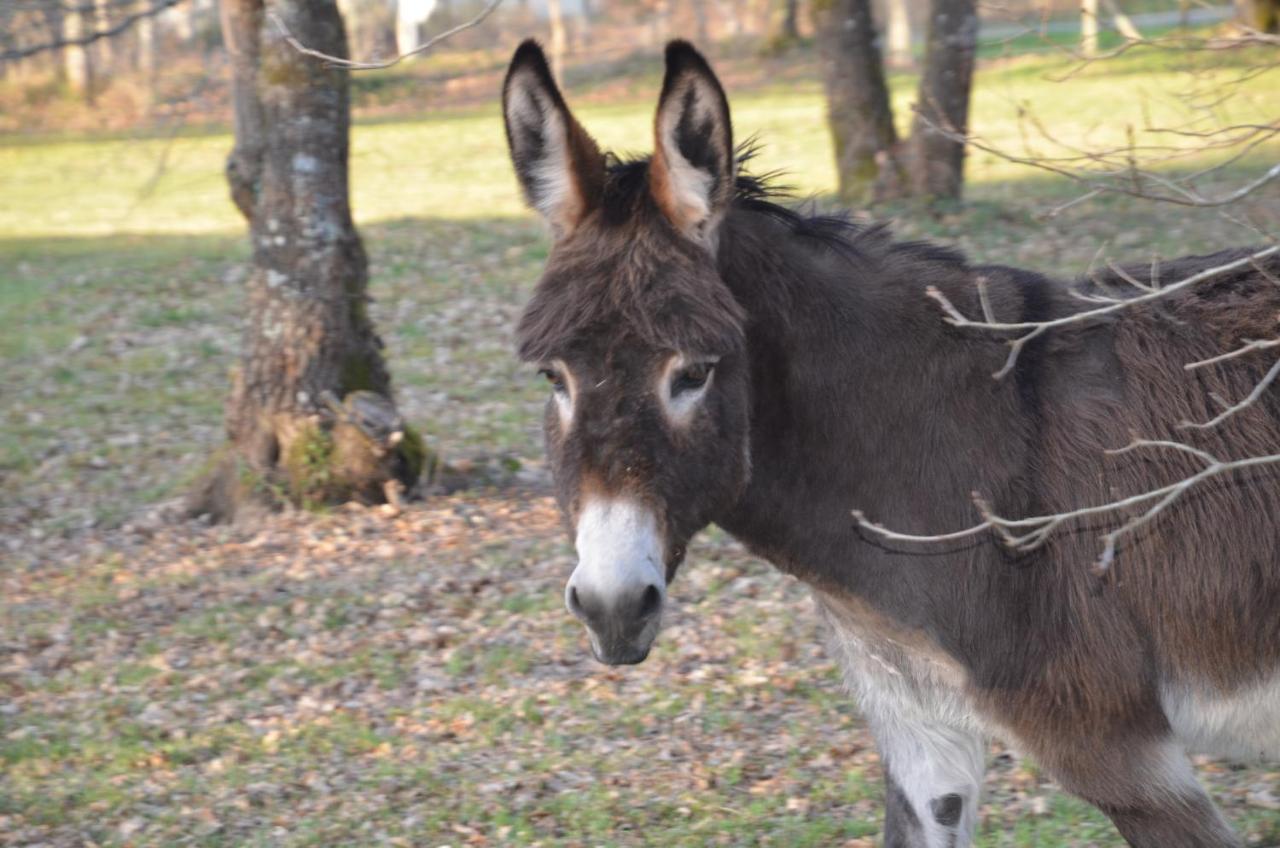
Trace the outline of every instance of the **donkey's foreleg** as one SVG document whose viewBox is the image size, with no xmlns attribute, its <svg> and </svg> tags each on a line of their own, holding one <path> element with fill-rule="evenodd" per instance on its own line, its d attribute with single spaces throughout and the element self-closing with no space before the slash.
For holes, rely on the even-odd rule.
<svg viewBox="0 0 1280 848">
<path fill-rule="evenodd" d="M 946 725 L 929 714 L 886 715 L 882 712 L 871 721 L 880 748 L 886 776 L 885 848 L 962 848 L 969 845 L 977 822 L 980 792 L 985 763 L 985 740 L 975 732 Z"/>
</svg>

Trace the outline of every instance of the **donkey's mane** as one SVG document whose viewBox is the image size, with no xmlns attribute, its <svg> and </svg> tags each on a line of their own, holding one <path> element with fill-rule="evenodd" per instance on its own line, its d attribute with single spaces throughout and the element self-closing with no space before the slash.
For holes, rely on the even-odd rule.
<svg viewBox="0 0 1280 848">
<path fill-rule="evenodd" d="M 733 208 L 762 216 L 780 225 L 797 237 L 815 242 L 851 260 L 861 262 L 889 252 L 907 256 L 918 261 L 965 265 L 968 260 L 958 249 L 920 240 L 894 241 L 888 223 L 858 221 L 846 209 L 819 213 L 816 201 L 799 197 L 793 187 L 780 182 L 786 174 L 782 170 L 754 174 L 744 167 L 759 154 L 761 148 L 756 139 L 750 138 L 738 146 L 735 155 L 738 165 Z M 603 198 L 603 214 L 607 222 L 621 224 L 650 209 L 647 180 L 651 157 L 644 155 L 622 157 L 608 151 Z"/>
<path fill-rule="evenodd" d="M 726 286 L 711 285 L 694 271 L 701 248 L 672 232 L 662 255 L 641 260 L 631 250 L 602 252 L 595 240 L 565 247 L 559 261 L 561 271 L 543 279 L 527 306 L 517 329 L 519 353 L 527 361 L 556 359 L 593 329 L 626 327 L 657 347 L 675 350 L 725 351 L 742 343 L 745 311 Z M 967 269 L 967 260 L 961 252 L 924 241 L 894 241 L 886 224 L 859 221 L 846 211 L 817 213 L 816 203 L 798 200 L 790 188 L 779 183 L 779 173 L 752 174 L 740 167 L 756 156 L 757 148 L 750 140 L 736 151 L 739 170 L 725 228 L 732 230 L 731 258 L 747 270 L 739 284 L 754 275 L 755 286 L 784 301 L 790 296 L 788 289 L 804 279 L 795 272 L 797 257 L 828 252 L 864 273 L 832 276 L 828 282 L 839 287 L 867 277 L 870 270 L 887 261 L 913 266 L 944 265 L 954 269 Z M 649 188 L 650 156 L 621 158 L 608 152 L 597 206 L 601 223 L 629 247 L 647 224 L 665 220 Z M 761 267 L 790 268 L 784 279 L 760 278 Z M 789 248 L 778 242 L 779 228 L 794 240 Z M 662 285 L 651 285 L 651 275 L 660 265 Z"/>
</svg>

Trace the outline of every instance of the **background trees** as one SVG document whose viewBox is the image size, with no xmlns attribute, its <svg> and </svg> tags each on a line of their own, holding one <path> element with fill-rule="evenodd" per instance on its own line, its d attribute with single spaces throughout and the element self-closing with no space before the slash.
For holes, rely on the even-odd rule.
<svg viewBox="0 0 1280 848">
<path fill-rule="evenodd" d="M 828 95 L 828 115 L 836 158 L 840 197 L 847 202 L 860 203 L 908 194 L 931 199 L 958 199 L 962 192 L 964 146 L 938 129 L 950 129 L 963 136 L 967 129 L 968 106 L 977 44 L 978 18 L 973 0 L 930 0 L 924 51 L 924 71 L 918 88 L 916 112 L 909 138 L 901 143 L 897 136 L 879 45 L 879 33 L 869 0 L 825 0 L 814 7 L 824 81 Z M 895 0 L 898 34 L 895 43 L 900 60 L 910 37 L 901 35 L 906 10 Z"/>
</svg>

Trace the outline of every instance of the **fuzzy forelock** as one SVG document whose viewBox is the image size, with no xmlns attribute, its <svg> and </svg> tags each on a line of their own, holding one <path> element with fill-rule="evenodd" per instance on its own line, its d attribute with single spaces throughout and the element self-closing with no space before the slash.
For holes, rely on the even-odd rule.
<svg viewBox="0 0 1280 848">
<path fill-rule="evenodd" d="M 614 339 L 625 333 L 659 349 L 692 353 L 726 354 L 743 346 L 745 313 L 717 275 L 712 261 L 703 251 L 668 227 L 647 189 L 648 157 L 625 160 L 611 159 L 600 205 L 589 238 L 579 238 L 558 247 L 517 328 L 518 353 L 526 361 L 547 361 L 601 337 Z M 808 215 L 777 202 L 789 198 L 788 190 L 775 184 L 776 175 L 753 176 L 739 171 L 733 208 L 762 215 L 785 225 L 793 233 L 855 260 L 861 257 L 869 230 L 843 215 Z M 739 165 L 755 156 L 755 145 L 749 140 L 736 151 Z"/>
</svg>

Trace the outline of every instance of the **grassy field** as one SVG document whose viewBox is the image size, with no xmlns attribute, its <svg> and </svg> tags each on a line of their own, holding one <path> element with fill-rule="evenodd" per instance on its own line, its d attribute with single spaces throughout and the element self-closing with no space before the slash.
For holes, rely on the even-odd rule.
<svg viewBox="0 0 1280 848">
<path fill-rule="evenodd" d="M 237 347 L 246 246 L 220 176 L 229 137 L 214 131 L 171 138 L 0 139 L 0 819 L 1 845 L 875 845 L 880 830 L 880 768 L 868 735 L 824 654 L 805 593 L 713 531 L 699 542 L 674 589 L 672 619 L 648 664 L 610 672 L 588 661 L 581 632 L 560 609 L 560 589 L 573 561 L 550 502 L 536 487 L 438 496 L 393 519 L 360 508 L 276 516 L 228 529 L 158 523 L 152 505 L 178 495 L 220 439 L 220 402 Z M 360 125 L 353 143 L 354 204 L 372 260 L 373 314 L 385 337 L 402 407 L 447 457 L 510 456 L 537 474 L 542 385 L 510 355 L 510 328 L 548 250 L 540 225 L 521 209 L 494 107 Z M 1161 209 L 1122 199 L 1083 204 L 1047 221 L 1039 213 L 1071 196 L 1071 187 L 983 155 L 972 157 L 967 205 L 941 216 L 893 208 L 898 233 L 955 242 L 978 257 L 1075 275 L 1097 256 L 1166 256 L 1250 242 L 1249 231 L 1209 210 Z M 1063 66 L 1045 57 L 984 64 L 974 105 L 974 130 L 996 144 L 1019 148 L 1024 103 L 1069 144 L 1114 144 L 1134 127 L 1184 121 L 1179 58 L 1151 53 L 1054 83 Z M 823 202 L 834 181 L 818 86 L 801 62 L 766 73 L 740 62 L 725 68 L 739 136 L 760 135 L 759 170 L 785 169 L 788 183 Z M 1032 765 L 993 748 L 981 846 L 1119 846 L 1099 814 L 1058 792 Z M 1280 844 L 1280 774 L 1201 761 L 1201 775 L 1253 845 Z M 634 98 L 586 81 L 572 94 L 588 127 L 615 150 L 647 150 L 657 64 L 635 77 Z M 1225 122 L 1273 121 L 1280 103 L 1274 75 L 1262 75 L 1221 108 Z M 1280 230 L 1280 198 L 1273 190 L 1235 213 Z M 1245 54 L 1217 57 L 1197 83 L 1210 88 L 1243 72 Z M 1222 178 L 1226 186 L 1280 157 L 1275 147 L 1243 160 Z M 902 119 L 912 80 L 893 80 Z M 1212 161 L 1189 140 L 1185 168 Z"/>
</svg>

